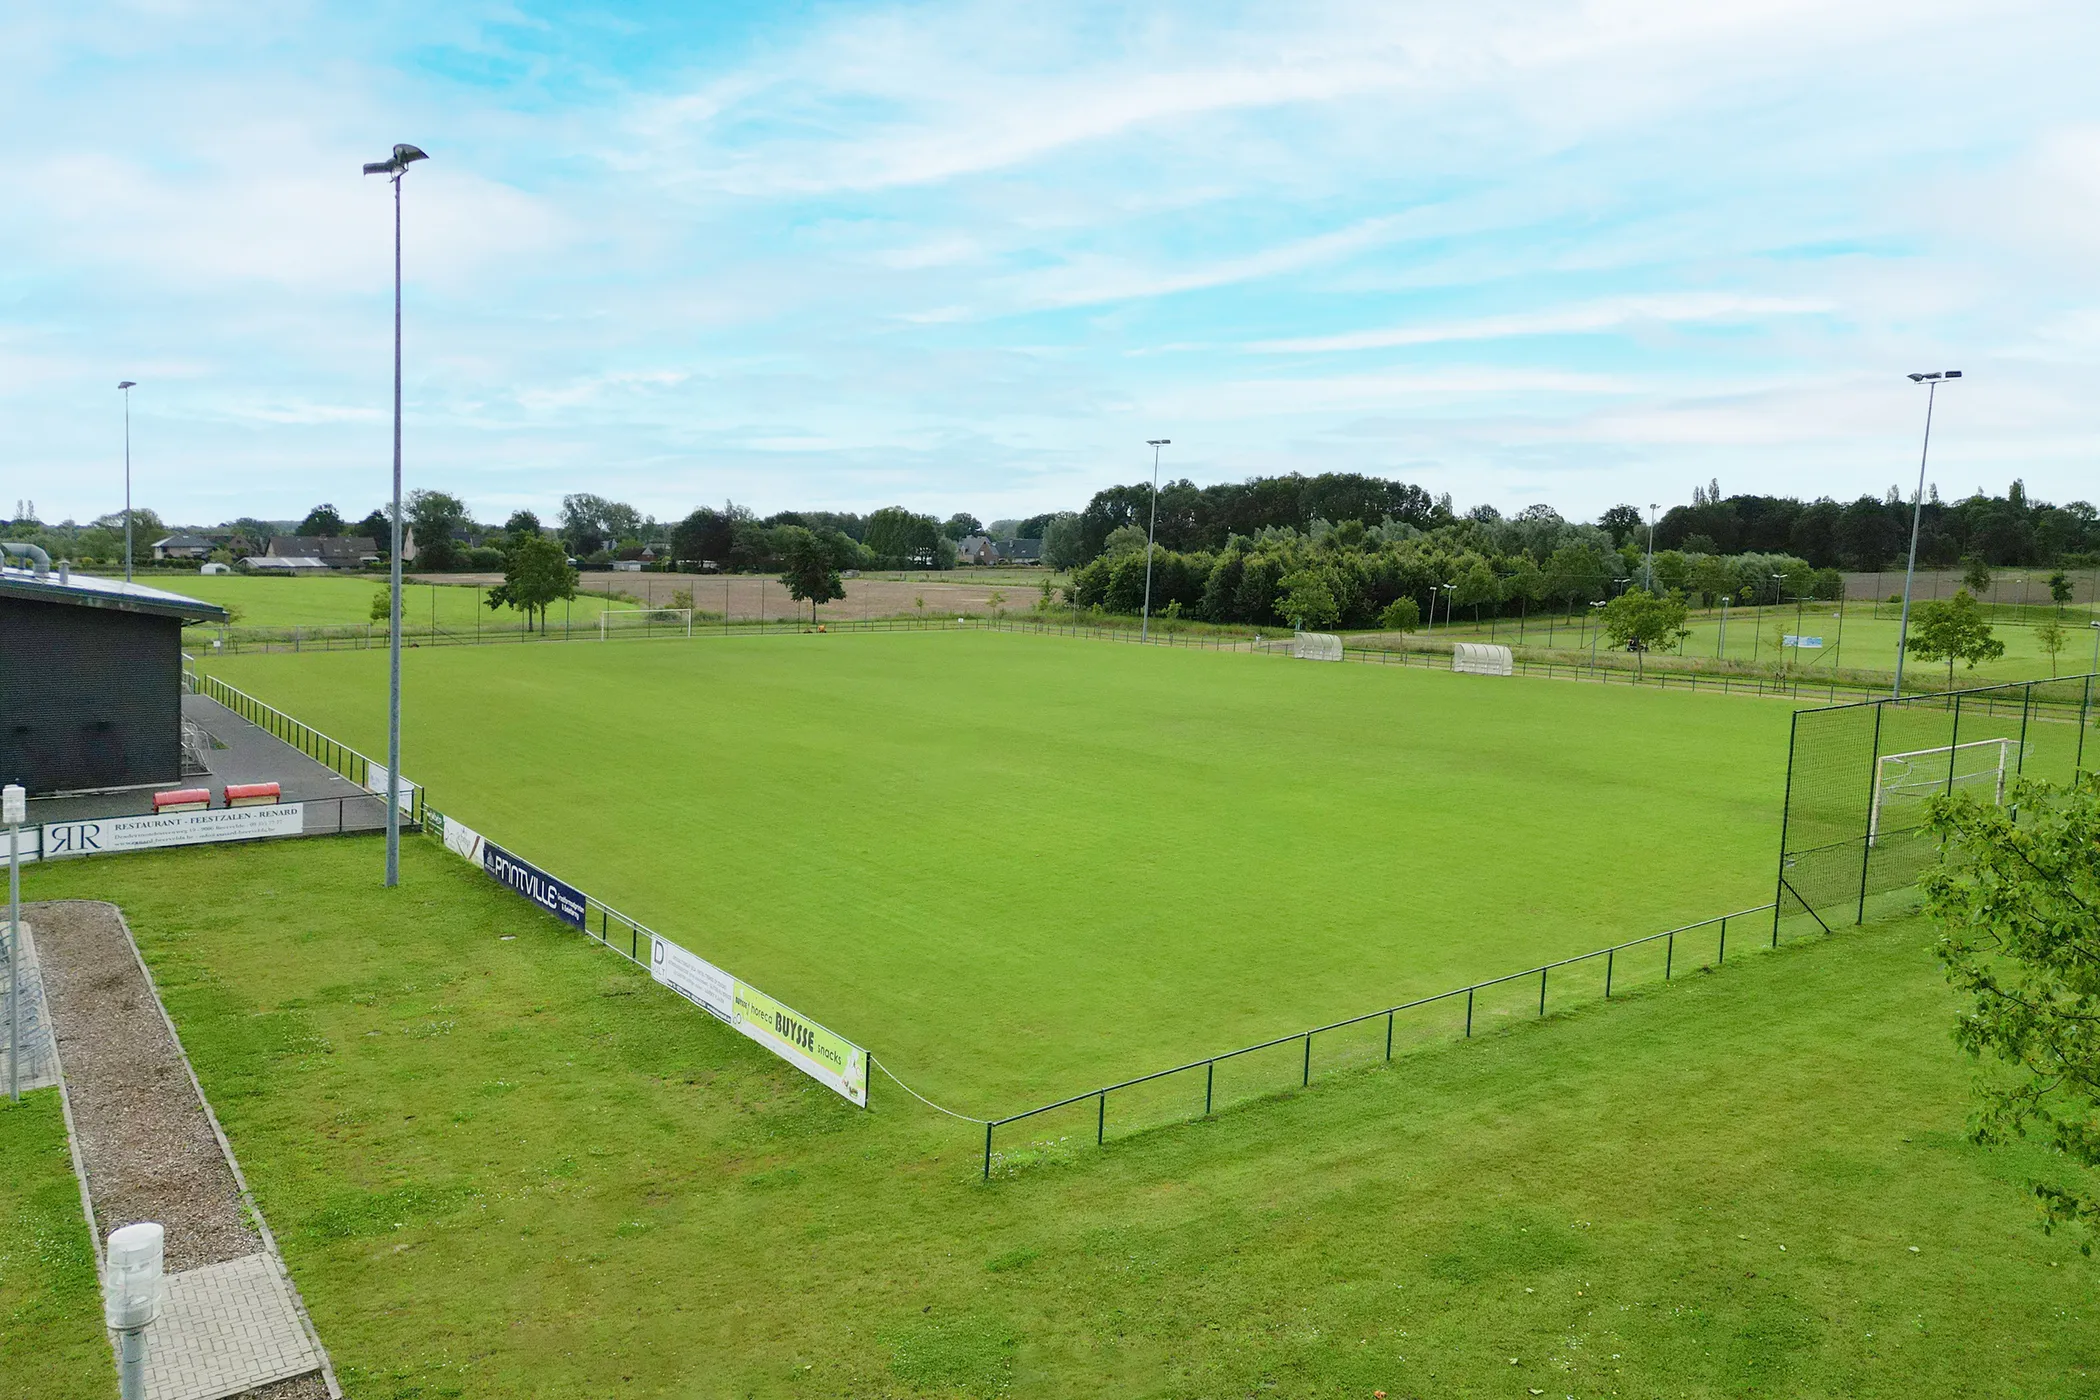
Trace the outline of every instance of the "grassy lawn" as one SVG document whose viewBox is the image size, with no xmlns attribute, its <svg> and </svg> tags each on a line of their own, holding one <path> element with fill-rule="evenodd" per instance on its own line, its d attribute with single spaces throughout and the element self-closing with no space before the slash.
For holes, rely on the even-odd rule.
<svg viewBox="0 0 2100 1400">
<path fill-rule="evenodd" d="M 231 575 L 168 575 L 155 573 L 141 578 L 151 586 L 235 609 L 234 628 L 279 628 L 365 625 L 369 622 L 372 599 L 387 586 L 384 576 L 370 575 L 279 578 Z M 522 627 L 523 615 L 507 609 L 493 612 L 485 606 L 485 590 L 479 586 L 404 584 L 404 628 L 419 631 L 433 620 L 443 629 L 472 631 L 478 620 L 483 627 Z M 582 593 L 569 605 L 572 620 L 594 624 L 597 613 L 607 605 L 604 598 Z M 551 615 L 558 628 L 563 610 L 558 605 Z M 216 626 L 195 629 L 208 636 Z"/>
<path fill-rule="evenodd" d="M 1685 657 L 1775 664 L 1783 660 L 1803 675 L 1826 674 L 1833 669 L 1893 671 L 1901 622 L 1893 605 L 1870 605 L 1856 601 L 1846 604 L 1841 627 L 1836 603 L 1805 603 L 1798 615 L 1794 606 L 1730 609 L 1724 636 L 1719 613 L 1695 613 L 1689 620 L 1691 633 L 1682 650 Z M 2050 676 L 2051 661 L 2036 639 L 2036 624 L 2059 620 L 2067 643 L 2054 662 L 2062 674 L 2082 674 L 2093 669 L 2094 636 L 2088 608 L 2066 608 L 2058 620 L 2050 608 L 2029 607 L 2018 621 L 1993 621 L 1994 636 L 2006 646 L 2005 657 L 1970 670 L 1958 663 L 1954 671 L 1957 686 Z M 1496 642 L 1544 647 L 1573 651 L 1587 648 L 1589 633 L 1578 618 L 1570 625 L 1555 617 L 1550 633 L 1543 618 L 1532 618 L 1519 630 L 1515 620 L 1497 621 L 1491 631 Z M 1460 617 L 1456 628 L 1437 627 L 1437 635 L 1462 640 L 1488 640 L 1491 629 Z M 1946 680 L 1946 665 L 1921 663 L 1914 657 L 1906 661 L 1906 678 L 1914 670 L 1940 684 Z M 1780 641 L 1785 635 L 1821 636 L 1821 649 L 1786 649 Z"/>
<path fill-rule="evenodd" d="M 119 857 L 25 871 L 28 898 L 89 894 L 121 902 L 352 1396 L 1367 1396 L 2068 1396 L 2096 1394 L 2098 1275 L 2071 1240 L 2041 1234 L 2023 1181 L 2054 1166 L 2034 1151 L 1986 1153 L 1962 1141 L 1970 1068 L 1950 1047 L 1951 1005 L 1915 921 L 1850 930 L 1594 1010 L 1407 1057 L 1394 1069 L 1334 1077 L 1304 1093 L 978 1183 L 972 1132 L 890 1096 L 859 1112 L 422 840 L 407 846 L 403 889 L 380 890 L 375 841 L 348 838 Z M 9 1394 L 63 1393 L 15 1383 L 17 1358 L 93 1325 L 79 1242 L 60 1250 L 66 1289 L 13 1282 L 34 1218 L 12 1208 L 0 1220 L 10 1275 L 4 1339 Z M 68 1190 L 48 1109 L 29 1157 Z M 0 1133 L 12 1167 L 26 1135 Z"/>
<path fill-rule="evenodd" d="M 114 1365 L 102 1326 L 94 1257 L 70 1160 L 59 1092 L 53 1088 L 30 1092 L 14 1104 L 0 1094 L 0 1396 L 59 1400 L 86 1397 L 102 1400 L 116 1394 Z"/>
<path fill-rule="evenodd" d="M 1789 715 L 1783 703 L 1121 646 L 1065 638 L 978 633 L 914 633 L 416 651 L 406 658 L 404 768 L 443 810 L 865 1045 L 924 1092 L 956 1107 L 987 1114 L 1768 900 Z M 222 659 L 221 676 L 369 753 L 383 736 L 385 656 L 362 652 Z"/>
</svg>

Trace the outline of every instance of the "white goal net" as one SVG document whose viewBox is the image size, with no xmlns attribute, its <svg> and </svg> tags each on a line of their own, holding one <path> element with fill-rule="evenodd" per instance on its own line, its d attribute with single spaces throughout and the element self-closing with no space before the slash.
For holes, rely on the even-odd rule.
<svg viewBox="0 0 2100 1400">
<path fill-rule="evenodd" d="M 606 609 L 597 616 L 601 640 L 605 640 L 614 632 L 641 632 L 647 634 L 676 634 L 691 635 L 693 612 L 692 608 L 639 608 L 635 609 Z"/>
<path fill-rule="evenodd" d="M 1292 656 L 1298 659 L 1339 662 L 1343 660 L 1343 643 L 1338 635 L 1308 632 L 1296 632 L 1292 639 Z"/>
<path fill-rule="evenodd" d="M 1459 673 L 1500 676 L 1513 676 L 1513 659 L 1511 649 L 1502 645 L 1461 642 L 1453 645 L 1452 670 Z"/>
<path fill-rule="evenodd" d="M 1904 831 L 1920 824 L 1924 802 L 1935 795 L 1965 793 L 1993 805 L 2003 805 L 2009 776 L 2013 772 L 2019 745 L 2013 739 L 1997 738 L 1881 756 L 1876 763 L 1875 784 L 1868 830 L 1868 845 L 1873 846 L 1884 831 Z"/>
</svg>

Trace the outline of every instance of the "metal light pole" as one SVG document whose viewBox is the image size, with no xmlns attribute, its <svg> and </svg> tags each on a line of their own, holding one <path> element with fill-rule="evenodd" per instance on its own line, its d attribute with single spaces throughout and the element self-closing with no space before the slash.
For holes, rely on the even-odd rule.
<svg viewBox="0 0 2100 1400">
<path fill-rule="evenodd" d="M 19 1027 L 20 1001 L 18 988 L 20 972 L 19 944 L 21 936 L 19 910 L 20 826 L 26 819 L 26 791 L 20 784 L 8 784 L 0 792 L 0 818 L 9 826 L 9 916 L 7 962 L 8 966 L 9 1074 L 8 1092 L 11 1100 L 20 1101 L 19 1078 L 20 1042 Z"/>
<path fill-rule="evenodd" d="M 1901 698 L 1902 677 L 1922 509 L 1922 504 L 1932 415 L 1938 383 L 1961 378 L 1961 370 L 1929 373 L 1913 373 L 1908 376 L 1913 382 L 1928 385 L 1928 404 L 1921 452 L 1918 484 L 1914 498 L 1913 526 L 1909 547 L 1892 693 L 1895 698 Z"/>
<path fill-rule="evenodd" d="M 394 191 L 394 355 L 392 495 L 390 563 L 390 675 L 388 721 L 388 765 L 386 805 L 385 887 L 396 887 L 399 880 L 400 709 L 401 705 L 402 550 L 403 546 L 401 440 L 402 436 L 401 183 L 409 164 L 428 156 L 414 145 L 397 144 L 389 160 L 363 165 L 363 174 L 387 174 Z"/>
<path fill-rule="evenodd" d="M 1171 440 L 1146 440 L 1155 449 L 1155 461 L 1153 474 L 1150 519 L 1148 527 L 1145 588 L 1141 628 L 1141 642 L 1149 640 L 1149 607 L 1153 561 L 1153 542 L 1157 516 L 1159 449 L 1165 445 L 1171 445 Z"/>
<path fill-rule="evenodd" d="M 132 581 L 133 553 L 131 489 L 131 461 L 129 419 L 129 390 L 135 386 L 136 381 L 124 380 L 117 385 L 124 396 L 125 490 L 124 524 L 125 530 L 125 556 L 124 575 L 127 585 Z"/>
<path fill-rule="evenodd" d="M 1651 594 L 1657 590 L 1653 568 L 1655 534 L 1658 505 L 1651 502 L 1650 507 L 1649 536 L 1646 563 L 1646 586 Z"/>
</svg>

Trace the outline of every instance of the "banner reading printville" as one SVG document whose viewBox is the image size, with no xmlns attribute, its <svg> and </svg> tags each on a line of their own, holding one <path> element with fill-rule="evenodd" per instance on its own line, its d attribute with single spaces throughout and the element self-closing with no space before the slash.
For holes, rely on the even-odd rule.
<svg viewBox="0 0 2100 1400">
<path fill-rule="evenodd" d="M 862 1049 L 659 935 L 653 937 L 650 971 L 654 979 L 717 1016 L 859 1106 L 865 1106 L 867 1094 L 867 1055 Z"/>
</svg>

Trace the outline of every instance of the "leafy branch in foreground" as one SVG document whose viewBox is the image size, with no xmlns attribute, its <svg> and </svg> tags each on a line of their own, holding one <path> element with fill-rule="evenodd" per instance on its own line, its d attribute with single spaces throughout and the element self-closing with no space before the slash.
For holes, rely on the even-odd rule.
<svg viewBox="0 0 2100 1400">
<path fill-rule="evenodd" d="M 1934 798 L 1925 828 L 1942 839 L 1940 860 L 1921 880 L 1927 910 L 1941 927 L 1936 950 L 1950 983 L 1971 1000 L 1955 1024 L 1955 1041 L 1973 1057 L 1999 1060 L 2014 1073 L 1978 1082 L 1981 1105 L 1971 1124 L 1971 1140 L 1986 1146 L 2045 1134 L 2053 1150 L 2087 1169 L 2100 1168 L 2100 774 L 2082 773 L 2064 787 L 2019 780 L 2006 807 L 1985 805 L 1968 796 Z M 2092 1233 L 2100 1227 L 2100 1190 L 2090 1176 L 2071 1186 L 2034 1182 L 2047 1230 L 2073 1224 L 2085 1227 L 2084 1253 L 2092 1252 Z"/>
</svg>

